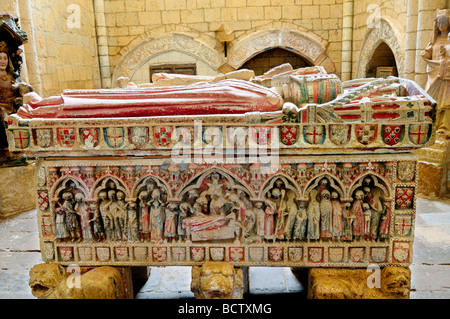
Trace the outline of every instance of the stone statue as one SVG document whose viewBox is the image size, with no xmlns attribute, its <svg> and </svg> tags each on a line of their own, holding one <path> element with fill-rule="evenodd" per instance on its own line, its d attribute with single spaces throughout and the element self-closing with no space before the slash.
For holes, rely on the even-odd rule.
<svg viewBox="0 0 450 319">
<path fill-rule="evenodd" d="M 150 219 L 149 208 L 147 204 L 146 199 L 148 195 L 148 191 L 141 191 L 138 196 L 139 200 L 139 221 L 140 241 L 143 242 L 145 238 L 148 242 L 150 240 L 151 228 Z"/>
<path fill-rule="evenodd" d="M 126 296 L 122 276 L 119 270 L 113 267 L 106 266 L 94 268 L 82 274 L 78 281 L 80 286 L 73 285 L 71 288 L 68 283 L 77 282 L 76 275 L 70 275 L 73 278 L 69 278 L 69 274 L 64 267 L 58 264 L 39 264 L 31 268 L 29 274 L 30 275 L 29 284 L 32 290 L 32 295 L 40 299 L 124 299 Z"/>
<path fill-rule="evenodd" d="M 312 189 L 310 195 L 310 201 L 308 205 L 307 212 L 308 219 L 307 234 L 307 238 L 310 240 L 316 240 L 320 238 L 320 205 L 317 199 L 317 195 L 318 191 L 316 189 Z"/>
<path fill-rule="evenodd" d="M 79 222 L 77 218 L 77 213 L 74 208 L 73 195 L 71 192 L 64 192 L 62 195 L 63 202 L 62 207 L 64 209 L 66 217 L 66 226 L 72 238 L 72 242 L 79 241 L 81 240 L 81 231 Z"/>
<path fill-rule="evenodd" d="M 450 135 L 450 41 L 449 36 L 450 22 L 449 24 L 450 11 L 448 8 L 443 10 L 438 10 L 436 19 L 435 19 L 433 32 L 429 43 L 421 54 L 427 64 L 428 79 L 425 90 L 435 99 L 437 103 L 436 132 L 445 136 L 448 138 Z"/>
<path fill-rule="evenodd" d="M 234 268 L 232 264 L 227 262 L 211 261 L 205 261 L 201 267 L 197 266 L 192 267 L 192 272 L 191 291 L 193 292 L 196 299 L 243 299 L 244 286 L 242 269 Z"/>
<path fill-rule="evenodd" d="M 81 224 L 81 228 L 83 235 L 84 242 L 85 241 L 92 241 L 94 240 L 90 226 L 91 219 L 90 216 L 90 211 L 88 205 L 85 201 L 84 195 L 81 193 L 77 193 L 75 196 L 75 202 L 76 200 L 75 208 L 74 208 L 76 213 L 80 216 Z"/>
</svg>

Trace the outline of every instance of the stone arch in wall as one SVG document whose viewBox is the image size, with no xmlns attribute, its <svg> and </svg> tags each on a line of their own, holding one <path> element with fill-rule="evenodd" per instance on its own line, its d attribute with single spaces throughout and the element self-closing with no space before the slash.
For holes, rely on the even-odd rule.
<svg viewBox="0 0 450 319">
<path fill-rule="evenodd" d="M 372 28 L 368 29 L 364 37 L 364 39 L 357 62 L 356 70 L 354 78 L 361 78 L 365 77 L 369 63 L 376 49 L 384 42 L 390 49 L 394 55 L 397 68 L 398 76 L 403 77 L 404 75 L 404 40 L 401 36 L 402 33 L 400 27 L 395 23 L 385 18 L 381 18 L 379 22 Z M 398 41 L 402 39 L 403 41 Z"/>
<path fill-rule="evenodd" d="M 215 49 L 200 41 L 188 35 L 179 33 L 173 33 L 144 39 L 138 44 L 131 48 L 126 48 L 125 52 L 116 67 L 112 77 L 112 87 L 114 87 L 116 82 L 119 77 L 125 76 L 131 79 L 133 75 L 142 65 L 155 56 L 168 52 L 173 51 L 181 52 L 192 56 L 210 66 L 212 69 L 217 70 L 224 62 L 224 58 Z"/>
<path fill-rule="evenodd" d="M 322 65 L 328 73 L 335 73 L 336 69 L 334 63 L 327 54 L 325 46 L 316 39 L 304 32 L 290 29 L 271 29 L 256 32 L 235 43 L 230 50 L 227 57 L 227 64 L 233 68 L 238 69 L 249 60 L 255 56 L 267 50 L 278 48 L 284 49 L 292 52 L 302 57 L 312 65 Z"/>
</svg>

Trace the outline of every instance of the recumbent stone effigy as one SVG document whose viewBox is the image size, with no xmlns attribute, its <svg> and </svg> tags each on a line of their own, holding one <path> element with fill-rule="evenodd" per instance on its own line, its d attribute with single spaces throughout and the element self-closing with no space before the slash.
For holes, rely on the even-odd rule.
<svg viewBox="0 0 450 319">
<path fill-rule="evenodd" d="M 38 217 L 43 261 L 66 265 L 97 266 L 200 265 L 208 261 L 226 261 L 238 267 L 247 266 L 334 267 L 342 268 L 365 267 L 371 264 L 408 267 L 412 260 L 417 180 L 417 158 L 411 152 L 434 142 L 435 101 L 414 82 L 394 77 L 383 79 L 361 79 L 343 82 L 319 66 L 294 70 L 281 68 L 265 77 L 254 77 L 250 81 L 234 79 L 204 81 L 183 86 L 135 86 L 103 90 L 66 90 L 61 95 L 43 99 L 31 93 L 17 113 L 7 117 L 9 143 L 11 151 L 21 151 L 39 158 L 37 173 Z"/>
</svg>

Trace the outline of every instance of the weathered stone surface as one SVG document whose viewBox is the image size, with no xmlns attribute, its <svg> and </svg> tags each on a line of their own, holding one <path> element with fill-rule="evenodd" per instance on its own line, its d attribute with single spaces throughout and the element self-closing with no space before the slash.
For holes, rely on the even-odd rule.
<svg viewBox="0 0 450 319">
<path fill-rule="evenodd" d="M 35 192 L 34 165 L 29 165 L 25 166 L 11 167 L 0 168 L 0 217 L 3 217 L 30 210 L 36 207 L 35 196 Z"/>
</svg>

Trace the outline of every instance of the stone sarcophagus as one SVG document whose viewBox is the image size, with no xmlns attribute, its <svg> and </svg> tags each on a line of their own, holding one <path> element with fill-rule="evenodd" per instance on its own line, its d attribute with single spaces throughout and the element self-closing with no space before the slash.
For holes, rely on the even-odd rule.
<svg viewBox="0 0 450 319">
<path fill-rule="evenodd" d="M 37 174 L 38 215 L 42 256 L 45 261 L 86 266 L 109 265 L 125 266 L 146 265 L 200 265 L 207 261 L 226 261 L 238 266 L 357 267 L 375 264 L 382 266 L 409 266 L 412 256 L 417 178 L 417 160 L 411 151 L 434 142 L 434 101 L 413 82 L 397 78 L 356 80 L 344 82 L 317 67 L 296 70 L 253 81 L 231 80 L 166 87 L 130 87 L 122 89 L 66 91 L 60 96 L 43 99 L 32 95 L 20 110 L 6 119 L 10 149 L 38 157 Z"/>
</svg>

